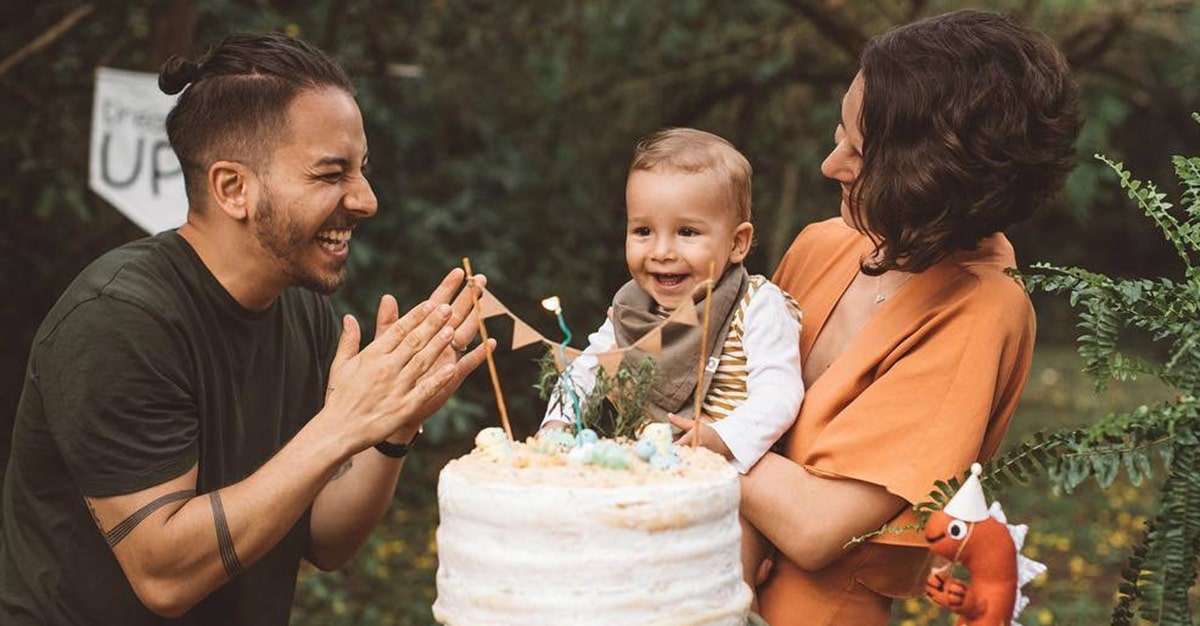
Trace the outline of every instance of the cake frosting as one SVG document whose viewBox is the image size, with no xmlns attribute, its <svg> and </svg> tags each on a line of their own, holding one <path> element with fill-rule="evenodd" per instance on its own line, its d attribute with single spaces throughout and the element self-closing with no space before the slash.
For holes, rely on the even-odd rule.
<svg viewBox="0 0 1200 626">
<path fill-rule="evenodd" d="M 441 472 L 438 489 L 439 505 L 437 599 L 433 607 L 435 619 L 447 626 L 550 626 L 577 625 L 744 626 L 752 594 L 741 577 L 738 474 L 722 457 L 704 449 L 651 450 L 651 444 L 592 441 L 573 446 L 537 440 L 516 444 L 506 441 L 478 446 L 472 453 L 450 462 Z"/>
</svg>

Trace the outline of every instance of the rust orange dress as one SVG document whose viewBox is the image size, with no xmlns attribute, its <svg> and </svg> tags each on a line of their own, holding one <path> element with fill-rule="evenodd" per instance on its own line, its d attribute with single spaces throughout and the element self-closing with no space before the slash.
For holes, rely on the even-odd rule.
<svg viewBox="0 0 1200 626">
<path fill-rule="evenodd" d="M 960 474 L 974 461 L 988 459 L 998 448 L 1030 369 L 1035 330 L 1034 312 L 1024 288 L 1003 270 L 1016 265 L 1012 247 L 1001 233 L 986 238 L 976 251 L 956 253 L 910 279 L 888 299 L 808 390 L 795 427 L 784 438 L 786 455 L 812 473 L 826 477 L 854 479 L 880 485 L 911 503 L 927 501 L 936 481 Z M 759 589 L 760 613 L 771 626 L 887 625 L 891 599 L 919 594 L 929 566 L 924 538 L 916 531 L 882 535 L 852 549 L 821 571 L 806 572 L 781 556 L 769 580 Z M 859 270 L 859 260 L 874 249 L 869 240 L 838 217 L 806 227 L 793 242 L 773 280 L 798 301 L 806 317 L 799 343 L 803 363 L 831 312 Z M 908 509 L 888 524 L 897 527 L 916 522 Z M 812 502 L 811 515 L 820 515 L 821 502 Z"/>
</svg>

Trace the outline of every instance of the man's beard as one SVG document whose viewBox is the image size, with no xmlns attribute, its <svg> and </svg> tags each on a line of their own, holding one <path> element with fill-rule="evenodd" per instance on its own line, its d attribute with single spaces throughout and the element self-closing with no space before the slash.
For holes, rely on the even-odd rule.
<svg viewBox="0 0 1200 626">
<path fill-rule="evenodd" d="M 345 266 L 340 267 L 333 276 L 327 277 L 318 272 L 309 271 L 304 265 L 303 258 L 309 247 L 315 245 L 312 236 L 303 232 L 302 227 L 286 215 L 276 209 L 268 192 L 257 205 L 253 224 L 254 234 L 259 243 L 277 259 L 287 274 L 292 285 L 308 289 L 326 295 L 333 293 L 343 284 L 345 276 Z"/>
</svg>

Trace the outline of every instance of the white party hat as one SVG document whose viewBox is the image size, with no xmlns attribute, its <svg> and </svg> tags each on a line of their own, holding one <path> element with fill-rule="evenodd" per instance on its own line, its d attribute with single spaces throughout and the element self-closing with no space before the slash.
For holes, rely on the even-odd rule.
<svg viewBox="0 0 1200 626">
<path fill-rule="evenodd" d="M 979 479 L 982 472 L 982 466 L 978 463 L 973 463 L 970 468 L 971 474 L 943 509 L 946 514 L 957 519 L 968 522 L 979 522 L 987 519 L 990 514 Z"/>
</svg>

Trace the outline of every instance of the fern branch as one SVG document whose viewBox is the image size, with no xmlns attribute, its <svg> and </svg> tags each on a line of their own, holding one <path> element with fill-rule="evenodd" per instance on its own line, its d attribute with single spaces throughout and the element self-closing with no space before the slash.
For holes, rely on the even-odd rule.
<svg viewBox="0 0 1200 626">
<path fill-rule="evenodd" d="M 1164 236 L 1175 248 L 1178 255 L 1188 269 L 1193 266 L 1188 248 L 1195 250 L 1200 249 L 1200 242 L 1190 228 L 1186 228 L 1169 212 L 1173 205 L 1164 201 L 1165 194 L 1161 193 L 1153 183 L 1133 179 L 1130 173 L 1124 169 L 1123 164 L 1112 160 L 1103 155 L 1098 154 L 1094 157 L 1103 162 L 1117 173 L 1120 185 L 1126 192 L 1129 198 L 1135 202 L 1143 212 L 1158 225 Z"/>
</svg>

